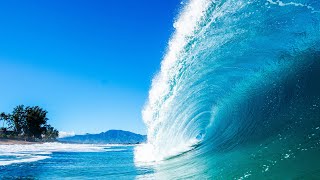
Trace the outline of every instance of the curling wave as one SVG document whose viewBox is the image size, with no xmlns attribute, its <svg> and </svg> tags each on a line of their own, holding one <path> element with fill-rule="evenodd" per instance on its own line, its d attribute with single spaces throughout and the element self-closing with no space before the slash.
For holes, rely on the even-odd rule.
<svg viewBox="0 0 320 180">
<path fill-rule="evenodd" d="M 135 148 L 135 161 L 137 165 L 154 164 L 156 177 L 173 178 L 189 178 L 193 177 L 242 179 L 250 177 L 263 178 L 266 173 L 271 173 L 273 178 L 290 177 L 312 177 L 316 174 L 320 175 L 320 155 L 320 113 L 320 2 L 316 0 L 296 0 L 295 2 L 275 0 L 223 0 L 219 1 L 205 0 L 191 0 L 186 4 L 174 25 L 175 31 L 169 43 L 167 52 L 162 62 L 160 72 L 153 80 L 148 101 L 142 112 L 143 118 L 148 130 L 148 143 Z M 310 161 L 306 164 L 296 163 L 303 159 Z M 292 167 L 298 171 L 292 173 Z"/>
</svg>

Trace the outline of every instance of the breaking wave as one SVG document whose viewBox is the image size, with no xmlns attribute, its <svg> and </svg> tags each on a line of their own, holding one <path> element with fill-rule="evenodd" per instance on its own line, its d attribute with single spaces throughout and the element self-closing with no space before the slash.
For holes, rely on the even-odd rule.
<svg viewBox="0 0 320 180">
<path fill-rule="evenodd" d="M 264 178 L 266 173 L 271 173 L 273 178 L 288 177 L 313 177 L 317 172 L 320 176 L 320 159 L 319 155 L 320 149 L 320 42 L 320 2 L 316 0 L 281 1 L 277 0 L 223 0 L 219 1 L 205 0 L 190 0 L 183 8 L 177 20 L 174 24 L 175 32 L 169 42 L 167 52 L 161 64 L 161 70 L 153 79 L 148 100 L 142 113 L 148 132 L 148 142 L 135 148 L 135 161 L 138 166 L 154 164 L 156 177 L 169 178 L 190 178 L 194 176 L 208 178 L 226 178 L 241 179 L 249 177 Z M 307 164 L 299 163 L 302 159 L 310 160 Z M 298 171 L 292 172 L 292 167 Z"/>
</svg>

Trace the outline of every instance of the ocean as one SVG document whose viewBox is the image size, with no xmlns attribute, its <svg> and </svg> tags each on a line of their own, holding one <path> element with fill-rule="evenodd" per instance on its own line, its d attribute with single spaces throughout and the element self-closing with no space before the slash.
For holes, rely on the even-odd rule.
<svg viewBox="0 0 320 180">
<path fill-rule="evenodd" d="M 134 146 L 112 145 L 88 145 L 72 144 L 50 143 L 44 143 L 46 144 L 23 145 L 0 145 L 0 179 L 66 179 L 141 179 L 153 173 L 153 169 L 149 167 L 136 167 L 134 163 L 134 155 L 133 157 Z"/>
<path fill-rule="evenodd" d="M 320 0 L 191 0 L 184 2 L 180 13 L 173 24 L 175 31 L 169 41 L 166 53 L 161 63 L 161 69 L 153 79 L 148 100 L 142 112 L 143 119 L 147 127 L 148 143 L 135 149 L 135 159 L 137 164 L 155 164 L 154 175 L 157 179 L 320 179 Z"/>
<path fill-rule="evenodd" d="M 142 116 L 147 128 L 147 143 L 136 146 L 80 145 L 55 144 L 25 146 L 0 147 L 0 176 L 4 178 L 69 179 L 240 179 L 320 179 L 320 0 L 222 0 L 218 1 L 206 0 L 183 1 L 182 8 L 174 24 L 175 31 L 169 41 L 166 53 L 162 61 L 160 70 L 153 79 L 147 102 L 142 111 Z"/>
</svg>

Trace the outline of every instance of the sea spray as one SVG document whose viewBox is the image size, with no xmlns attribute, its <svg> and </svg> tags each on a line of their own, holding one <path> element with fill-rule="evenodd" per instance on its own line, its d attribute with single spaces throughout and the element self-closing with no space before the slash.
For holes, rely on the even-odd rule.
<svg viewBox="0 0 320 180">
<path fill-rule="evenodd" d="M 295 177 L 313 177 L 313 173 L 318 171 L 320 157 L 316 156 L 320 151 L 319 143 L 320 133 L 317 129 L 320 125 L 320 65 L 320 2 L 315 0 L 290 2 L 286 1 L 237 1 L 233 0 L 213 1 L 191 0 L 186 4 L 174 25 L 176 29 L 169 43 L 167 52 L 162 62 L 160 72 L 153 80 L 148 100 L 142 114 L 148 130 L 148 143 L 135 148 L 135 159 L 137 166 L 146 163 L 154 165 L 156 178 L 190 178 L 194 177 L 243 179 L 248 177 L 263 178 L 267 173 L 271 178 Z M 304 159 L 310 160 L 308 164 L 298 163 Z M 290 168 L 297 171 L 292 172 Z"/>
</svg>

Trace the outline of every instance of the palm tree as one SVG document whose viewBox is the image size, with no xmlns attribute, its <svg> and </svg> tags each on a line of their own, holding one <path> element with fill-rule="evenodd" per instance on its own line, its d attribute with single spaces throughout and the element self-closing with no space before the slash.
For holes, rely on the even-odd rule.
<svg viewBox="0 0 320 180">
<path fill-rule="evenodd" d="M 26 126 L 24 130 L 26 134 L 28 137 L 33 139 L 37 138 L 41 139 L 41 136 L 44 129 L 44 127 L 47 123 L 48 120 L 47 115 L 47 111 L 43 109 L 38 106 L 33 106 L 35 107 L 27 107 L 25 108 L 26 116 Z"/>
<path fill-rule="evenodd" d="M 4 121 L 3 122 L 2 128 L 4 129 L 5 121 L 7 121 L 9 117 L 10 116 L 6 115 L 3 111 L 0 115 L 0 120 Z"/>
<path fill-rule="evenodd" d="M 16 107 L 15 107 L 13 111 L 11 116 L 9 117 L 11 117 L 11 121 L 12 127 L 13 127 L 16 134 L 18 135 L 22 133 L 23 127 L 25 124 L 25 118 L 26 114 L 25 110 L 24 105 L 20 105 Z"/>
</svg>

